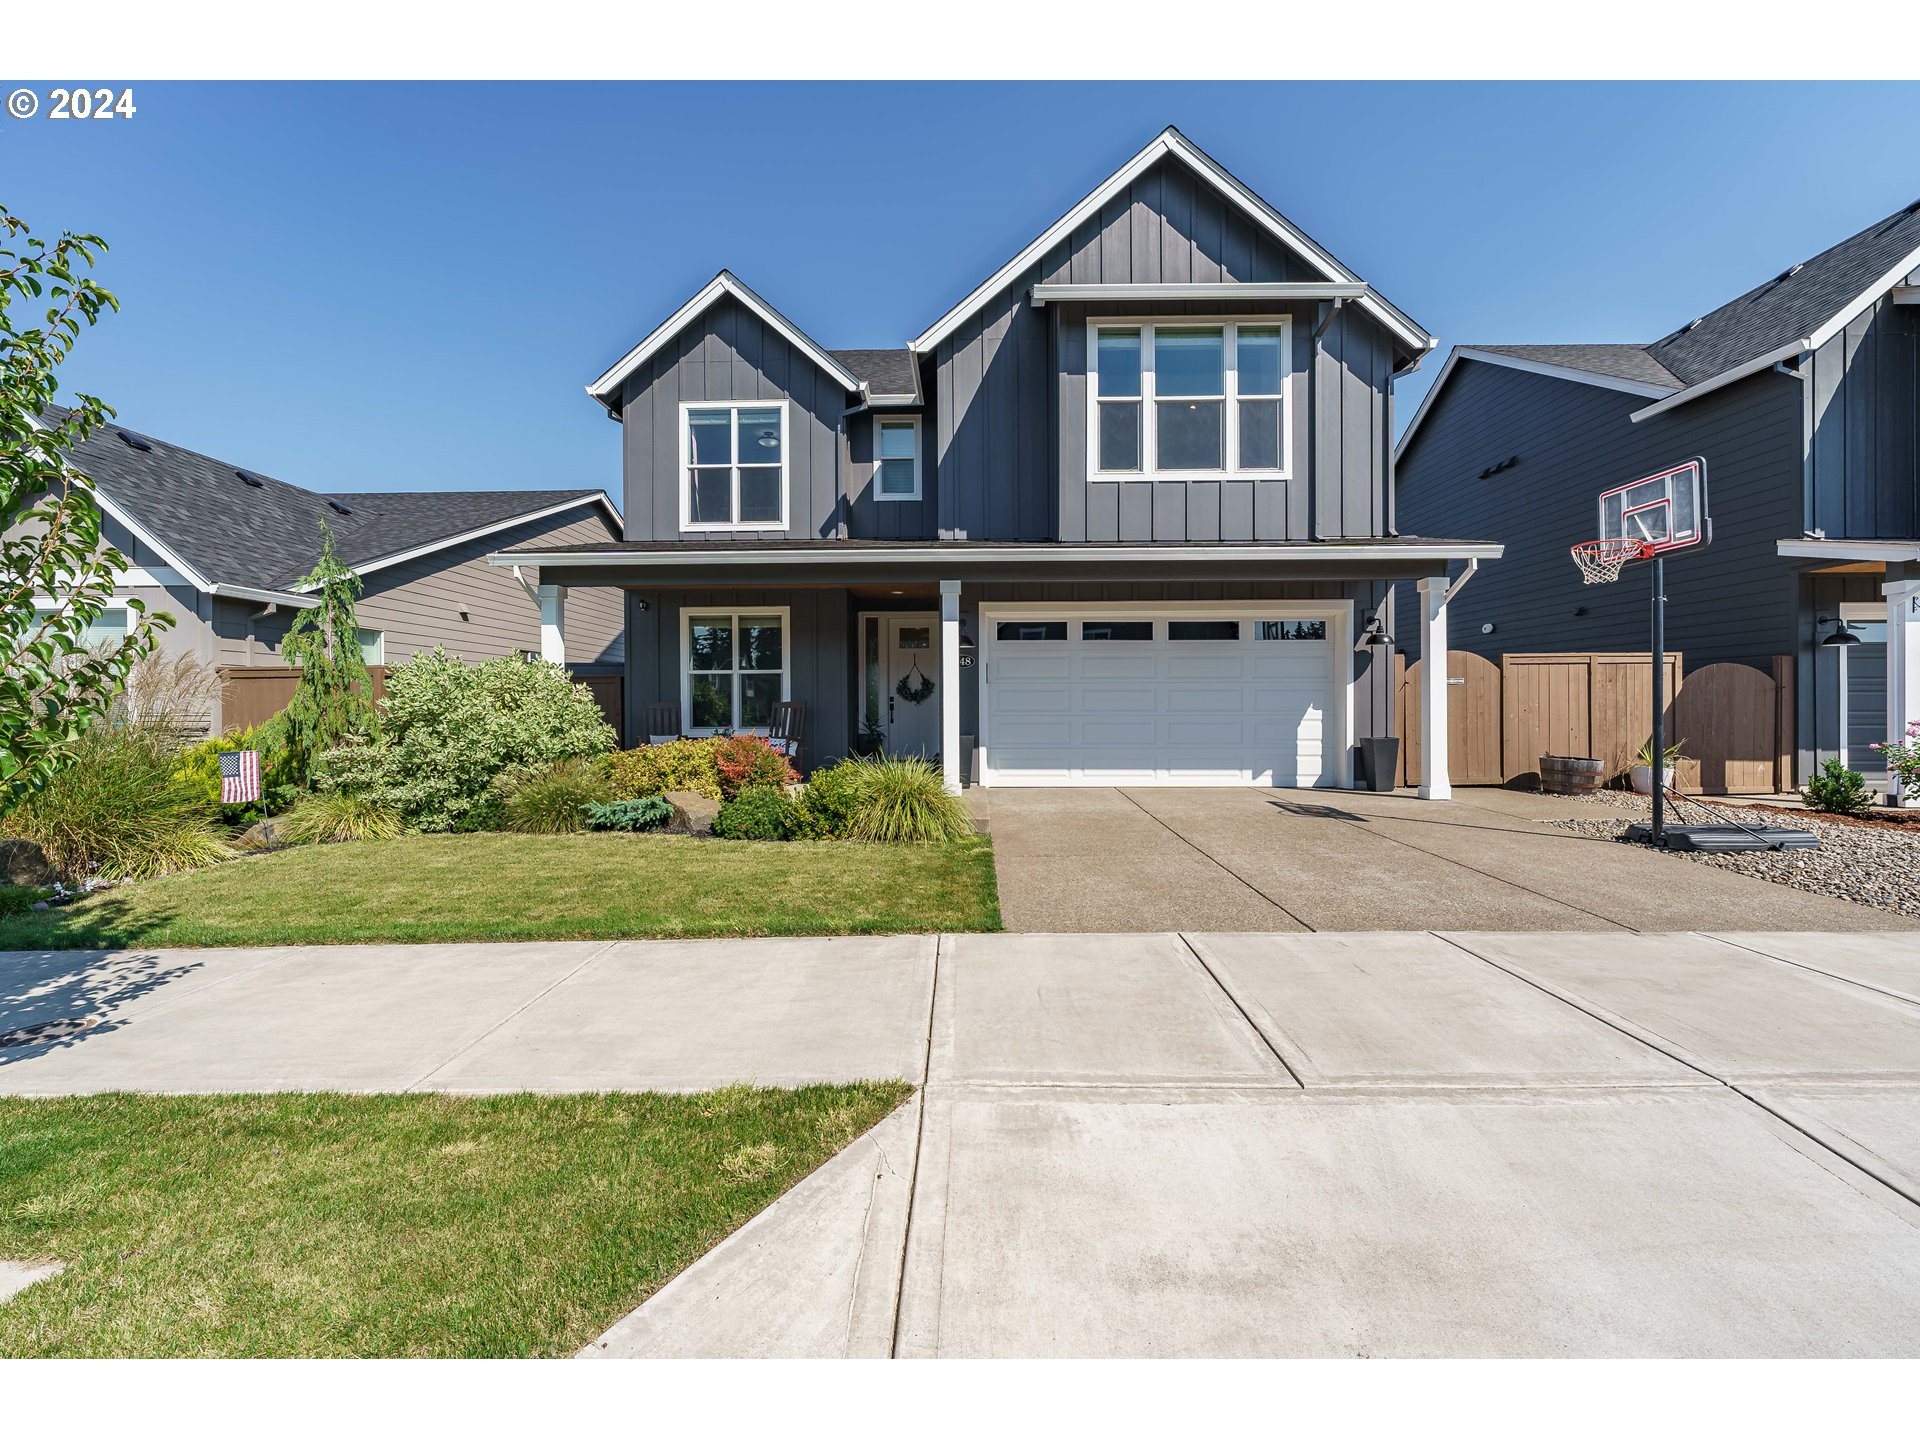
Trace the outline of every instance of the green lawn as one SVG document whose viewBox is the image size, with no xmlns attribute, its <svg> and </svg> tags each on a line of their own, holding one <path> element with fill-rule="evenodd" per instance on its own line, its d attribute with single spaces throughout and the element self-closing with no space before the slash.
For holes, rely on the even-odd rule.
<svg viewBox="0 0 1920 1440">
<path fill-rule="evenodd" d="M 911 1088 L 899 1081 L 785 1091 L 741 1088 L 695 1096 L 617 1095 L 471 1097 L 306 1095 L 169 1097 L 122 1095 L 46 1100 L 0 1100 L 0 1258 L 64 1260 L 67 1269 L 0 1306 L 0 1356 L 547 1356 L 571 1354 L 902 1101 Z"/>
<path fill-rule="evenodd" d="M 623 834 L 546 835 L 424 835 L 295 849 L 111 890 L 73 906 L 0 919 L 0 949 L 548 939 L 899 933 L 998 930 L 1000 922 L 990 843 L 980 836 L 941 846 L 893 846 L 835 842 L 740 842 Z"/>
</svg>

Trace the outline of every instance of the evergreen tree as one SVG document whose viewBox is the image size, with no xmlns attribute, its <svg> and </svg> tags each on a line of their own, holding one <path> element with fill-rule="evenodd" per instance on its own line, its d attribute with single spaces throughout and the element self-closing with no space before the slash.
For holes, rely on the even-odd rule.
<svg viewBox="0 0 1920 1440">
<path fill-rule="evenodd" d="M 299 611 L 282 645 L 282 657 L 301 671 L 292 699 L 281 717 L 296 782 L 304 785 L 312 762 L 321 753 L 353 737 L 375 733 L 378 717 L 371 700 L 371 679 L 360 648 L 356 601 L 363 588 L 359 576 L 338 560 L 329 526 L 321 522 L 322 554 L 314 569 L 299 584 L 316 588 L 319 605 Z"/>
</svg>

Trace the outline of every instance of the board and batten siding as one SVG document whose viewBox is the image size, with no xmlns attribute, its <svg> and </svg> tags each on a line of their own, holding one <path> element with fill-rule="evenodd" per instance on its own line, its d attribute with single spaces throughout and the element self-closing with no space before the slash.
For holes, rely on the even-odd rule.
<svg viewBox="0 0 1920 1440">
<path fill-rule="evenodd" d="M 850 416 L 847 436 L 848 474 L 848 535 L 860 539 L 934 539 L 937 479 L 929 450 L 932 421 L 924 411 L 898 408 Z M 920 424 L 920 500 L 879 499 L 875 477 L 876 428 L 881 419 L 917 419 Z"/>
<path fill-rule="evenodd" d="M 1086 481 L 1086 306 L 1031 307 L 1029 291 L 1037 283 L 1215 283 L 1319 279 L 1319 273 L 1171 156 L 1151 168 L 985 303 L 936 348 L 930 451 L 938 477 L 937 534 L 951 539 L 1163 542 L 1353 537 L 1388 533 L 1390 340 L 1372 319 L 1350 306 L 1330 325 L 1315 356 L 1316 307 L 1171 304 L 1126 306 L 1134 314 L 1293 313 L 1294 369 L 1314 379 L 1293 392 L 1293 478 L 1287 481 Z"/>
<path fill-rule="evenodd" d="M 1646 398 L 1586 384 L 1463 359 L 1397 467 L 1398 524 L 1403 533 L 1473 537 L 1504 543 L 1504 558 L 1485 565 L 1449 606 L 1449 647 L 1493 657 L 1513 653 L 1644 651 L 1649 643 L 1649 569 L 1636 565 L 1613 585 L 1584 586 L 1567 551 L 1571 544 L 1596 537 L 1598 493 L 1699 453 L 1708 461 L 1713 544 L 1677 554 L 1666 564 L 1668 647 L 1683 653 L 1689 669 L 1727 660 L 1768 667 L 1772 657 L 1795 650 L 1797 569 L 1775 553 L 1778 540 L 1797 537 L 1802 529 L 1801 382 L 1767 371 L 1637 425 L 1627 418 Z M 1418 655 L 1418 601 L 1407 584 L 1398 603 L 1409 620 L 1396 635 L 1412 659 Z M 1514 455 L 1520 463 L 1486 480 L 1479 472 Z"/>
<path fill-rule="evenodd" d="M 1920 306 L 1894 304 L 1883 296 L 1813 354 L 1809 363 L 1806 399 L 1809 427 L 1807 528 L 1823 530 L 1828 538 L 1914 538 L 1920 535 Z"/>
<path fill-rule="evenodd" d="M 681 528 L 681 404 L 690 401 L 787 401 L 788 490 L 787 530 L 693 531 L 701 543 L 754 543 L 775 535 L 790 539 L 834 538 L 845 524 L 840 481 L 842 414 L 850 400 L 837 381 L 751 311 L 729 296 L 689 324 L 624 382 L 621 394 L 623 432 L 626 538 L 637 541 L 672 541 L 690 537 Z"/>
</svg>

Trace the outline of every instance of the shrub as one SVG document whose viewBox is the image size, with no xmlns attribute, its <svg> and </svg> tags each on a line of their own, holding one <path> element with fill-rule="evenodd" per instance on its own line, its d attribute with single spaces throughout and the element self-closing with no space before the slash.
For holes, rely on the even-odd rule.
<svg viewBox="0 0 1920 1440">
<path fill-rule="evenodd" d="M 714 822 L 714 834 L 722 838 L 752 840 L 788 840 L 803 823 L 799 808 L 779 786 L 763 785 L 744 789 L 734 798 L 722 805 Z"/>
<path fill-rule="evenodd" d="M 849 760 L 815 771 L 800 798 L 800 803 L 811 819 L 813 831 L 826 838 L 847 838 L 855 832 L 861 816 L 865 791 L 864 783 L 872 767 L 862 761 Z"/>
<path fill-rule="evenodd" d="M 607 791 L 602 767 L 593 761 L 574 759 L 559 762 L 520 781 L 507 792 L 504 802 L 504 818 L 507 829 L 524 833 L 553 834 L 576 832 L 585 826 L 584 810 L 599 801 Z"/>
<path fill-rule="evenodd" d="M 715 761 L 723 798 L 732 799 L 747 789 L 768 786 L 781 787 L 797 783 L 798 777 L 785 756 L 774 750 L 765 738 L 750 733 L 722 737 L 715 747 Z"/>
<path fill-rule="evenodd" d="M 0 884 L 0 918 L 21 914 L 31 911 L 33 907 L 53 894 L 51 890 L 39 887 L 7 884 Z"/>
<path fill-rule="evenodd" d="M 176 777 L 179 755 L 172 745 L 148 731 L 101 725 L 74 742 L 71 760 L 39 791 L 0 820 L 0 832 L 38 843 L 54 871 L 65 880 L 79 880 L 95 875 L 111 879 L 139 879 L 210 864 L 234 854 L 219 835 L 205 791 Z"/>
<path fill-rule="evenodd" d="M 397 809 L 412 826 L 429 831 L 463 830 L 498 823 L 503 808 L 502 777 L 508 789 L 519 779 L 561 760 L 605 754 L 616 739 L 587 687 L 572 683 L 561 665 L 500 657 L 470 666 L 438 648 L 390 670 L 379 740 L 325 751 L 315 766 L 315 782 L 322 791 L 351 791 Z"/>
<path fill-rule="evenodd" d="M 588 829 L 599 831 L 645 831 L 660 828 L 672 818 L 674 806 L 659 796 L 647 796 L 587 805 L 583 812 Z"/>
<path fill-rule="evenodd" d="M 191 785 L 227 823 L 235 824 L 288 810 L 299 797 L 292 758 L 286 743 L 284 729 L 277 717 L 262 724 L 203 741 L 179 753 L 175 775 L 184 784 Z M 220 755 L 252 749 L 261 753 L 262 799 L 260 803 L 222 806 L 219 799 L 221 790 Z"/>
<path fill-rule="evenodd" d="M 295 844 L 394 839 L 405 832 L 405 823 L 397 809 L 359 794 L 334 791 L 307 795 L 274 826 L 278 838 Z"/>
<path fill-rule="evenodd" d="M 720 737 L 700 739 L 683 739 L 640 747 L 612 755 L 609 762 L 609 791 L 615 799 L 622 800 L 661 795 L 671 791 L 688 791 L 717 801 L 723 798 L 716 756 L 721 741 Z"/>
<path fill-rule="evenodd" d="M 857 779 L 859 816 L 851 833 L 857 839 L 887 843 L 935 843 L 953 840 L 974 831 L 971 815 L 961 798 L 946 792 L 941 773 L 930 761 L 916 757 L 890 757 L 856 762 L 865 773 Z"/>
<path fill-rule="evenodd" d="M 1835 756 L 1824 761 L 1819 771 L 1811 776 L 1801 795 L 1809 810 L 1846 815 L 1857 815 L 1871 807 L 1872 799 L 1861 774 L 1848 768 Z"/>
</svg>

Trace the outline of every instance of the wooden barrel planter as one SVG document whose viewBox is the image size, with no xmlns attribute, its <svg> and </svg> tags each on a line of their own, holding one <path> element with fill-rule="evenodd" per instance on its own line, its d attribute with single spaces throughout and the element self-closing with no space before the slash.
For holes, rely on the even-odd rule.
<svg viewBox="0 0 1920 1440">
<path fill-rule="evenodd" d="M 1596 757 L 1539 756 L 1539 771 L 1542 793 L 1562 795 L 1584 794 L 1600 790 L 1604 783 L 1605 762 Z"/>
</svg>

